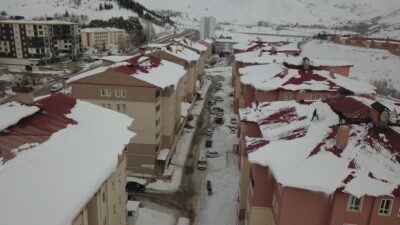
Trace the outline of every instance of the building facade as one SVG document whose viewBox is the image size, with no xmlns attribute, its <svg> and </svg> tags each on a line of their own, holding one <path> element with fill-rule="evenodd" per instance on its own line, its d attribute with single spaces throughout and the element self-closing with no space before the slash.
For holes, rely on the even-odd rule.
<svg viewBox="0 0 400 225">
<path fill-rule="evenodd" d="M 111 27 L 108 27 L 104 28 L 86 28 L 81 30 L 82 47 L 85 48 L 93 48 L 104 49 L 104 50 L 108 49 L 112 47 L 121 47 L 125 44 L 126 36 L 126 31 L 121 29 Z"/>
<path fill-rule="evenodd" d="M 215 33 L 216 21 L 215 17 L 201 17 L 200 24 L 200 39 L 206 39 L 213 38 L 215 37 Z"/>
<path fill-rule="evenodd" d="M 181 125 L 181 103 L 183 98 L 186 94 L 185 89 L 185 85 L 186 71 L 179 65 L 158 58 L 154 56 L 147 56 L 139 54 L 123 62 L 106 67 L 101 67 L 82 74 L 68 81 L 71 85 L 72 89 L 72 96 L 91 102 L 97 105 L 117 111 L 136 119 L 130 128 L 137 134 L 133 140 L 129 143 L 127 150 L 127 169 L 129 173 L 146 176 L 162 176 L 166 166 L 168 166 L 170 158 L 174 150 L 174 145 L 177 139 L 176 135 Z M 160 151 L 168 148 L 167 158 L 159 159 Z M 169 76 L 165 77 L 167 73 Z"/>
<path fill-rule="evenodd" d="M 59 61 L 63 58 L 76 58 L 80 53 L 81 46 L 80 33 L 80 25 L 77 23 L 51 20 L 47 21 L 13 20 L 7 20 L 3 21 L 0 21 L 0 64 L 15 66 L 36 66 Z"/>
</svg>

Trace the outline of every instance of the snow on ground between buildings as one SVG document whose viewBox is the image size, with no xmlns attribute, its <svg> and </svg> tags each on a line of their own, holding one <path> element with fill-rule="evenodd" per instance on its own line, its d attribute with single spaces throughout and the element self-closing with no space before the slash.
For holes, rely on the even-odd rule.
<svg viewBox="0 0 400 225">
<path fill-rule="evenodd" d="M 165 213 L 147 208 L 139 208 L 138 212 L 138 216 L 137 220 L 135 224 L 142 225 L 175 225 L 176 221 L 174 217 L 166 213 Z M 132 225 L 134 224 L 129 224 Z"/>
<path fill-rule="evenodd" d="M 114 170 L 118 161 L 117 156 L 122 153 L 125 146 L 134 135 L 128 128 L 132 122 L 132 119 L 122 114 L 105 109 L 83 101 L 78 100 L 67 117 L 76 121 L 76 125 L 69 125 L 65 128 L 51 135 L 50 139 L 25 151 L 20 152 L 17 156 L 0 167 L 0 184 L 1 188 L 0 197 L 0 210 L 3 214 L 0 218 L 0 224 L 41 225 L 45 224 L 62 225 L 71 224 L 74 218 L 96 192 L 100 186 L 110 175 Z M 97 116 L 92 116 L 95 111 Z"/>
<path fill-rule="evenodd" d="M 35 113 L 40 110 L 39 109 L 39 108 L 35 106 L 29 106 L 25 105 L 15 102 L 9 102 L 11 103 L 6 103 L 2 105 L 0 105 L 0 113 L 1 117 L 0 122 L 0 132 L 8 127 L 17 123 L 22 119 Z"/>
<path fill-rule="evenodd" d="M 400 90 L 400 76 L 398 76 L 398 71 L 400 71 L 400 57 L 393 55 L 385 50 L 364 48 L 360 47 L 342 45 L 321 41 L 314 40 L 306 43 L 302 48 L 302 55 L 315 59 L 332 60 L 344 60 L 354 65 L 354 66 L 350 71 L 350 77 L 370 83 L 372 81 L 386 81 L 389 89 L 391 85 L 395 90 Z"/>
</svg>

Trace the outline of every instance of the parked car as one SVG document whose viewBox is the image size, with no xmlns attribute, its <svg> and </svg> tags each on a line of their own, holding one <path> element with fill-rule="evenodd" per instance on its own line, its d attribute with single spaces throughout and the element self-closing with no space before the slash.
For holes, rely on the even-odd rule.
<svg viewBox="0 0 400 225">
<path fill-rule="evenodd" d="M 217 82 L 216 87 L 222 87 L 222 83 L 218 83 Z"/>
<path fill-rule="evenodd" d="M 233 124 L 237 124 L 237 119 L 234 117 L 233 116 L 230 120 L 230 123 Z"/>
<path fill-rule="evenodd" d="M 217 90 L 222 90 L 222 87 L 215 87 L 215 90 L 219 91 Z"/>
<path fill-rule="evenodd" d="M 212 147 L 212 139 L 207 139 L 205 143 L 205 147 L 209 148 Z"/>
<path fill-rule="evenodd" d="M 231 132 L 234 133 L 236 132 L 236 127 L 230 127 Z"/>
<path fill-rule="evenodd" d="M 206 156 L 209 158 L 215 158 L 220 156 L 220 153 L 219 153 L 215 151 L 207 151 Z"/>
<path fill-rule="evenodd" d="M 129 192 L 138 192 L 136 193 L 144 192 L 145 190 L 145 186 L 136 182 L 132 181 L 128 181 L 126 185 L 126 191 Z"/>
<path fill-rule="evenodd" d="M 224 123 L 224 119 L 221 117 L 215 117 L 214 119 L 214 123 L 219 124 L 223 124 Z"/>
<path fill-rule="evenodd" d="M 200 170 L 205 170 L 207 167 L 207 161 L 206 156 L 204 152 L 205 151 L 201 151 L 199 154 L 199 156 L 197 164 L 197 168 Z"/>
<path fill-rule="evenodd" d="M 219 112 L 224 112 L 224 109 L 219 107 L 213 107 L 212 110 L 221 111 Z"/>
<path fill-rule="evenodd" d="M 206 135 L 208 136 L 212 136 L 213 134 L 213 130 L 214 129 L 211 128 L 207 129 Z"/>
<path fill-rule="evenodd" d="M 54 93 L 62 90 L 63 86 L 61 83 L 58 83 L 54 84 L 51 88 L 51 92 Z"/>
<path fill-rule="evenodd" d="M 212 190 L 211 183 L 208 179 L 206 185 L 207 188 L 207 191 L 209 196 L 212 195 Z"/>
<path fill-rule="evenodd" d="M 214 101 L 217 102 L 223 102 L 224 101 L 223 97 L 219 96 L 214 96 Z"/>
<path fill-rule="evenodd" d="M 215 114 L 219 117 L 223 117 L 224 113 L 223 115 L 223 112 L 218 112 Z"/>
</svg>

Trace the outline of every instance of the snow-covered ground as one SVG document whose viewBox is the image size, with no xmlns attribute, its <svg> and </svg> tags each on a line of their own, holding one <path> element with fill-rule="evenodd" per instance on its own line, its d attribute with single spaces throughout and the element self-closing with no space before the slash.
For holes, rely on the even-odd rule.
<svg viewBox="0 0 400 225">
<path fill-rule="evenodd" d="M 315 59 L 334 60 L 344 60 L 354 65 L 350 72 L 350 77 L 370 83 L 373 81 L 387 81 L 387 88 L 396 90 L 400 90 L 400 77 L 397 72 L 400 71 L 400 57 L 394 55 L 385 50 L 373 49 L 350 46 L 315 40 L 313 40 L 302 46 L 302 55 Z"/>
<path fill-rule="evenodd" d="M 162 212 L 147 208 L 139 208 L 138 212 L 137 220 L 135 224 L 134 221 L 129 221 L 129 225 L 175 225 L 176 220 L 172 215 Z"/>
<path fill-rule="evenodd" d="M 236 133 L 231 131 L 230 127 L 236 126 L 230 123 L 230 118 L 237 116 L 233 113 L 232 97 L 228 97 L 232 91 L 230 82 L 231 66 L 222 67 L 207 69 L 206 74 L 210 76 L 221 76 L 225 79 L 221 81 L 223 90 L 217 91 L 214 95 L 223 97 L 224 102 L 219 102 L 214 106 L 224 108 L 224 113 L 225 123 L 220 126 L 213 124 L 208 125 L 214 127 L 214 132 L 212 138 L 213 143 L 211 148 L 206 148 L 204 143 L 206 138 L 202 138 L 199 151 L 217 151 L 221 156 L 214 158 L 207 158 L 207 169 L 203 172 L 198 170 L 199 178 L 198 185 L 200 185 L 195 207 L 196 211 L 196 219 L 193 224 L 200 225 L 209 225 L 213 224 L 224 225 L 229 225 L 236 224 L 237 220 L 236 214 L 238 204 L 237 200 L 239 188 L 239 181 L 238 158 L 234 151 L 233 147 L 237 142 Z M 207 181 L 211 182 L 212 190 L 213 194 L 209 196 L 206 186 Z"/>
</svg>

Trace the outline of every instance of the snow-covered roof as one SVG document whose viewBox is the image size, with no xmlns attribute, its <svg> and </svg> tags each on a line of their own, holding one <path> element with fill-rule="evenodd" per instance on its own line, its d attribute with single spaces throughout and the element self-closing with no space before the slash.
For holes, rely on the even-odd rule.
<svg viewBox="0 0 400 225">
<path fill-rule="evenodd" d="M 110 70 L 120 73 L 126 74 L 161 88 L 164 88 L 171 85 L 177 85 L 179 81 L 186 73 L 185 69 L 181 66 L 177 64 L 170 62 L 166 60 L 162 60 L 158 58 L 153 56 L 148 56 L 139 54 L 131 57 L 127 60 L 107 66 L 99 67 L 94 69 L 77 75 L 67 80 L 67 83 L 77 81 L 83 78 L 95 75 Z"/>
<path fill-rule="evenodd" d="M 20 20 L 2 20 L 1 23 L 19 24 L 36 24 L 41 25 L 39 24 L 52 25 L 60 24 L 69 25 L 77 25 L 80 23 L 71 22 L 67 21 L 55 20 L 29 20 L 24 19 Z"/>
<path fill-rule="evenodd" d="M 135 56 L 119 56 L 113 55 L 115 56 L 107 56 L 100 59 L 103 60 L 110 61 L 115 63 L 125 61 Z"/>
<path fill-rule="evenodd" d="M 276 51 L 280 52 L 291 51 L 300 51 L 299 47 L 298 49 L 298 44 L 297 42 L 293 42 L 285 45 L 279 46 L 276 47 Z"/>
<path fill-rule="evenodd" d="M 163 88 L 173 85 L 176 87 L 180 79 L 186 74 L 186 70 L 181 66 L 177 64 L 164 60 L 158 58 L 153 56 L 138 55 L 126 61 L 130 64 L 128 65 L 123 65 L 115 68 L 112 70 L 129 75 L 133 77 L 154 85 L 158 87 Z"/>
<path fill-rule="evenodd" d="M 210 45 L 211 44 L 213 44 L 215 42 L 211 39 L 203 39 L 205 40 L 200 40 L 200 42 L 204 42 Z"/>
<path fill-rule="evenodd" d="M 293 91 L 301 90 L 324 91 L 337 91 L 341 87 L 353 92 L 355 94 L 360 95 L 364 94 L 369 95 L 375 94 L 376 88 L 369 84 L 339 75 L 330 76 L 330 72 L 324 71 L 312 71 L 306 72 L 302 70 L 292 69 L 287 69 L 287 74 L 285 74 L 285 67 L 281 64 L 268 64 L 264 65 L 258 65 L 245 67 L 239 69 L 240 79 L 243 84 L 250 85 L 258 90 L 267 91 L 281 89 Z"/>
<path fill-rule="evenodd" d="M 151 48 L 155 49 L 159 49 L 162 51 L 182 59 L 188 62 L 197 61 L 200 57 L 201 56 L 194 51 L 190 49 L 179 45 L 173 44 L 149 44 L 148 47 Z"/>
<path fill-rule="evenodd" d="M 235 59 L 235 61 L 239 62 L 257 64 L 281 63 L 286 62 L 284 61 L 288 58 L 294 58 L 292 57 L 288 56 L 284 53 L 271 54 L 270 52 L 266 52 L 262 50 L 256 50 L 254 51 L 245 52 L 239 53 L 234 55 Z"/>
<path fill-rule="evenodd" d="M 84 33 L 89 33 L 106 32 L 118 32 L 125 31 L 125 30 L 117 28 L 111 27 L 92 27 L 88 28 L 85 28 L 81 29 L 81 32 Z"/>
<path fill-rule="evenodd" d="M 215 40 L 215 42 L 219 43 L 217 42 L 224 43 L 239 43 L 239 41 L 233 39 L 223 38 L 219 38 Z"/>
<path fill-rule="evenodd" d="M 35 106 L 29 106 L 25 105 L 15 102 L 9 102 L 11 103 L 6 103 L 2 105 L 0 105 L 0 114 L 2 118 L 0 121 L 0 132 L 8 127 L 17 123 L 22 119 L 35 113 L 40 110 L 39 109 L 39 108 Z"/>
<path fill-rule="evenodd" d="M 310 59 L 310 65 L 313 66 L 317 67 L 324 66 L 329 66 L 333 67 L 338 66 L 354 66 L 350 63 L 345 61 L 335 60 L 326 60 L 314 59 Z M 290 57 L 285 60 L 286 63 L 290 65 L 294 65 L 299 66 L 303 64 L 303 57 Z"/>
<path fill-rule="evenodd" d="M 42 99 L 35 104 L 43 110 L 25 118 L 22 122 L 8 128 L 8 132 L 0 135 L 0 153 L 2 157 L 5 153 L 8 159 L 4 164 L 0 163 L 0 184 L 1 188 L 0 197 L 0 224 L 39 225 L 47 224 L 58 225 L 70 224 L 93 196 L 101 185 L 114 171 L 118 162 L 118 155 L 122 154 L 125 146 L 135 134 L 128 130 L 133 120 L 129 117 L 84 101 L 76 100 L 64 94 L 58 93 Z"/>
<path fill-rule="evenodd" d="M 173 39 L 177 42 L 185 46 L 195 49 L 200 52 L 203 52 L 207 50 L 207 49 L 208 48 L 203 45 L 197 42 L 195 42 L 186 38 L 176 38 L 178 39 Z"/>
<path fill-rule="evenodd" d="M 338 97 L 341 99 L 332 99 L 329 104 L 320 101 L 309 104 L 300 104 L 292 101 L 260 103 L 259 107 L 240 109 L 240 116 L 243 121 L 249 121 L 258 123 L 263 137 L 255 138 L 246 137 L 246 149 L 248 153 L 250 162 L 269 167 L 277 182 L 283 185 L 331 194 L 340 191 L 360 197 L 365 195 L 376 196 L 400 196 L 400 158 L 398 152 L 400 148 L 400 134 L 389 128 L 378 128 L 366 120 L 362 123 L 346 123 L 350 130 L 349 141 L 346 147 L 342 150 L 337 147 L 335 138 L 338 128 L 339 117 L 331 108 L 341 111 L 345 114 L 349 112 L 356 117 L 368 114 L 370 107 L 360 102 L 354 104 L 354 98 L 348 97 Z M 315 108 L 319 116 L 318 120 L 310 121 Z M 354 115 L 351 111 L 359 111 L 364 113 Z M 350 112 L 347 108 L 353 108 Z"/>
<path fill-rule="evenodd" d="M 128 65 L 129 63 L 128 63 L 124 61 L 120 62 L 113 64 L 109 66 L 102 66 L 95 68 L 91 70 L 86 71 L 70 78 L 65 82 L 69 83 L 82 79 L 86 77 L 92 76 L 106 71 L 110 69 L 124 65 Z"/>
</svg>

